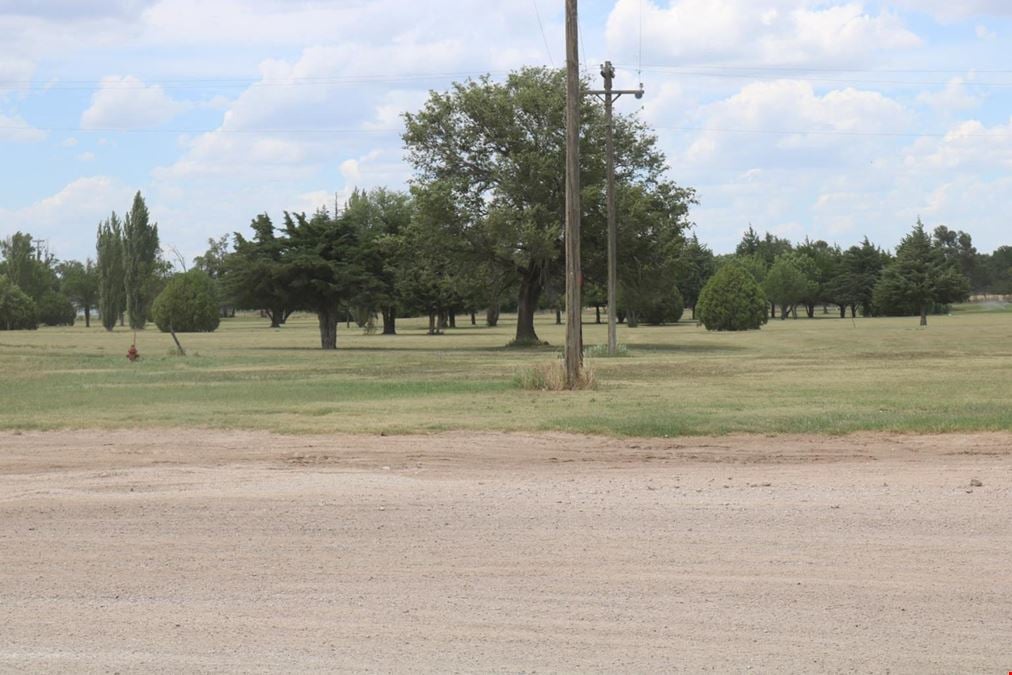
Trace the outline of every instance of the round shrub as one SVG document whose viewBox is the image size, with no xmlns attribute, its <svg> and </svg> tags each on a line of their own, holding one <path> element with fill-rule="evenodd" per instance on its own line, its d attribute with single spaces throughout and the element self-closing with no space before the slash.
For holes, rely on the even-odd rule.
<svg viewBox="0 0 1012 675">
<path fill-rule="evenodd" d="M 35 330 L 38 324 L 35 302 L 17 286 L 10 281 L 6 276 L 0 274 L 0 330 Z"/>
<path fill-rule="evenodd" d="M 676 288 L 672 287 L 668 290 L 651 292 L 629 292 L 624 290 L 620 291 L 620 300 L 622 307 L 627 316 L 629 327 L 635 327 L 641 323 L 652 325 L 661 325 L 669 323 L 678 323 L 684 311 L 684 302 L 680 293 Z"/>
<path fill-rule="evenodd" d="M 700 295 L 697 308 L 697 315 L 708 330 L 733 331 L 756 329 L 766 323 L 768 314 L 765 296 L 759 285 L 749 273 L 737 263 L 732 262 L 725 265 L 707 282 Z"/>
<path fill-rule="evenodd" d="M 50 291 L 43 295 L 37 303 L 37 317 L 39 322 L 48 326 L 73 326 L 76 319 L 77 313 L 73 303 L 63 294 Z"/>
<path fill-rule="evenodd" d="M 156 299 L 152 308 L 153 319 L 162 332 L 173 330 L 177 332 L 210 332 L 216 330 L 219 325 L 219 303 L 213 280 L 206 274 L 198 269 L 174 276 Z"/>
</svg>

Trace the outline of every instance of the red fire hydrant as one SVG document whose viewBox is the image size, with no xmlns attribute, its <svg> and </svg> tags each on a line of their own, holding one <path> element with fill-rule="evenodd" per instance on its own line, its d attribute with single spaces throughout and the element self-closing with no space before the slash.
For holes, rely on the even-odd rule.
<svg viewBox="0 0 1012 675">
<path fill-rule="evenodd" d="M 139 353 L 136 348 L 136 332 L 134 335 L 134 341 L 128 351 L 126 356 L 131 363 L 135 361 L 139 358 Z"/>
</svg>

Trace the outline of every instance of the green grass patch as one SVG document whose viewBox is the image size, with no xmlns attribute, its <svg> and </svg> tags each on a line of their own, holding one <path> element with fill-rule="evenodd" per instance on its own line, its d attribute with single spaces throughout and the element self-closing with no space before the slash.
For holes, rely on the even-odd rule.
<svg viewBox="0 0 1012 675">
<path fill-rule="evenodd" d="M 558 392 L 517 384 L 518 372 L 531 374 L 553 349 L 508 349 L 514 325 L 506 316 L 498 328 L 467 327 L 428 337 L 424 320 L 399 320 L 397 336 L 365 335 L 356 327 L 340 327 L 337 352 L 319 351 L 315 317 L 297 315 L 282 329 L 271 329 L 264 320 L 248 316 L 225 321 L 216 333 L 179 336 L 191 356 L 171 356 L 172 339 L 152 328 L 137 335 L 141 360 L 132 364 L 124 357 L 134 337 L 130 331 L 79 327 L 0 333 L 0 429 L 28 429 L 181 426 L 263 429 L 286 433 L 401 433 L 452 430 L 558 430 L 618 435 L 673 436 L 688 434 L 716 435 L 737 432 L 839 434 L 862 430 L 933 432 L 1012 429 L 1012 311 L 956 306 L 950 316 L 930 317 L 927 329 L 919 329 L 916 318 L 842 320 L 821 314 L 815 319 L 775 320 L 758 332 L 710 333 L 689 322 L 661 327 L 619 328 L 623 359 L 592 358 L 596 389 Z M 564 329 L 547 313 L 538 324 L 539 335 L 554 345 L 564 344 Z M 605 344 L 606 325 L 585 324 L 584 344 Z"/>
</svg>

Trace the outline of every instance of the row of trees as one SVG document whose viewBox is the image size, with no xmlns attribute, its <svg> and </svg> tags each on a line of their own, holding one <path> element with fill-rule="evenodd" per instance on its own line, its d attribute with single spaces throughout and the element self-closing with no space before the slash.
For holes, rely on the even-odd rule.
<svg viewBox="0 0 1012 675">
<path fill-rule="evenodd" d="M 379 317 L 384 334 L 396 333 L 396 316 L 427 314 L 432 334 L 453 326 L 457 313 L 485 311 L 488 324 L 496 325 L 501 309 L 517 311 L 515 344 L 539 344 L 533 316 L 538 309 L 562 310 L 564 254 L 564 75 L 560 71 L 529 67 L 498 82 L 483 77 L 431 95 L 419 112 L 405 115 L 404 147 L 415 172 L 409 191 L 355 191 L 339 213 L 284 213 L 277 224 L 265 213 L 254 218 L 249 231 L 211 240 L 209 250 L 195 260 L 195 271 L 161 307 L 179 308 L 198 292 L 204 317 L 207 307 L 260 309 L 279 327 L 294 310 L 317 314 L 322 348 L 335 348 L 337 321 L 352 319 L 366 327 Z M 797 243 L 748 229 L 733 255 L 716 256 L 689 231 L 688 213 L 695 192 L 666 179 L 666 160 L 652 132 L 636 117 L 615 118 L 617 199 L 619 222 L 619 317 L 630 324 L 678 321 L 685 306 L 711 327 L 754 327 L 769 318 L 797 316 L 799 306 L 812 318 L 819 307 L 837 306 L 840 315 L 921 314 L 966 296 L 969 288 L 1012 293 L 1012 248 L 1005 247 L 988 256 L 977 253 L 968 234 L 938 226 L 931 235 L 919 223 L 892 256 L 867 240 L 846 250 L 821 241 Z M 57 264 L 32 248 L 31 236 L 17 234 L 3 245 L 9 297 L 19 287 L 39 310 L 51 293 L 84 309 L 87 323 L 96 301 L 106 329 L 127 318 L 135 330 L 154 317 L 151 306 L 169 278 L 169 266 L 160 256 L 157 230 L 139 192 L 123 221 L 114 213 L 97 228 L 97 262 Z M 600 107 L 585 95 L 582 113 L 581 161 L 584 298 L 599 311 L 606 301 L 604 120 Z M 159 325 L 191 325 L 180 313 L 170 313 Z M 87 278 L 90 291 L 77 290 L 76 278 Z"/>
<path fill-rule="evenodd" d="M 1001 290 L 1003 276 L 1012 275 L 1012 247 L 1002 247 L 990 255 L 977 253 L 969 234 L 940 226 L 930 234 L 919 220 L 910 233 L 903 239 L 893 255 L 871 243 L 866 236 L 862 243 L 845 250 L 822 241 L 807 241 L 797 245 L 768 233 L 762 238 L 750 227 L 733 255 L 718 257 L 717 266 L 734 262 L 746 269 L 760 286 L 767 300 L 770 318 L 796 316 L 799 306 L 812 318 L 818 307 L 836 306 L 842 319 L 849 307 L 852 317 L 859 311 L 865 316 L 919 314 L 925 324 L 927 314 L 968 297 L 976 279 L 983 293 L 989 287 Z"/>
<path fill-rule="evenodd" d="M 553 69 L 525 69 L 498 83 L 487 78 L 456 85 L 447 93 L 433 93 L 419 113 L 406 115 L 404 141 L 416 174 L 409 193 L 380 190 L 353 193 L 341 213 L 285 213 L 279 228 L 266 213 L 252 221 L 252 235 L 235 234 L 235 251 L 224 259 L 221 279 L 225 294 L 239 306 L 264 308 L 277 326 L 294 310 L 310 310 L 318 315 L 322 348 L 336 346 L 336 324 L 347 313 L 366 320 L 373 315 L 382 317 L 384 334 L 395 333 L 395 316 L 406 313 L 429 315 L 431 333 L 443 331 L 457 313 L 483 310 L 493 326 L 503 305 L 517 310 L 516 344 L 538 344 L 533 315 L 542 305 L 561 309 L 563 296 L 564 148 L 564 76 Z M 665 179 L 666 163 L 653 135 L 637 120 L 620 116 L 615 121 L 618 208 L 623 225 L 620 239 L 622 308 L 628 320 L 677 320 L 682 308 L 677 293 L 678 258 L 685 253 L 686 218 L 694 193 Z M 600 108 L 587 101 L 583 109 L 582 186 L 585 285 L 591 301 L 602 305 L 605 282 L 604 121 Z"/>
<path fill-rule="evenodd" d="M 85 308 L 86 322 L 90 324 L 90 308 L 94 306 L 98 295 L 94 265 L 89 261 L 83 264 L 75 261 L 59 262 L 42 243 L 35 240 L 29 233 L 17 232 L 0 243 L 0 329 L 34 328 L 40 323 L 47 325 L 73 325 L 77 314 L 76 306 Z"/>
</svg>

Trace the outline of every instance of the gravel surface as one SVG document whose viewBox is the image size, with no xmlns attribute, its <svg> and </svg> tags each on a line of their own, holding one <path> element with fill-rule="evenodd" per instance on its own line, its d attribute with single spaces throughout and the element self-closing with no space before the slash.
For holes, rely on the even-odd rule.
<svg viewBox="0 0 1012 675">
<path fill-rule="evenodd" d="M 455 433 L 432 436 L 287 437 L 254 432 L 148 431 L 0 433 L 0 672 L 598 671 L 603 672 L 1008 672 L 1012 667 L 1012 442 L 1010 433 L 928 436 L 861 434 L 835 438 L 792 436 L 621 440 L 560 434 Z"/>
</svg>

